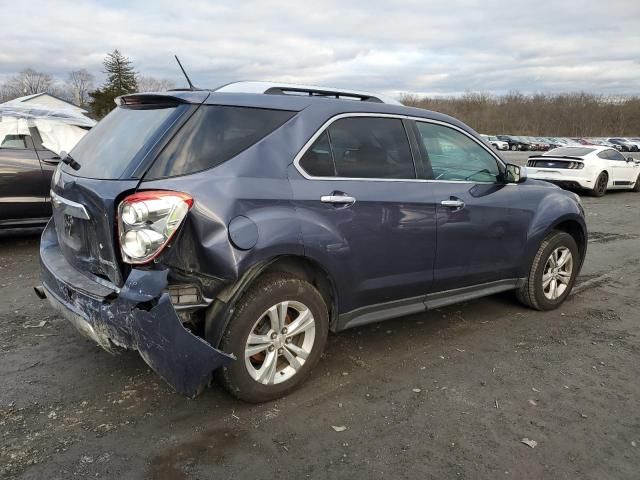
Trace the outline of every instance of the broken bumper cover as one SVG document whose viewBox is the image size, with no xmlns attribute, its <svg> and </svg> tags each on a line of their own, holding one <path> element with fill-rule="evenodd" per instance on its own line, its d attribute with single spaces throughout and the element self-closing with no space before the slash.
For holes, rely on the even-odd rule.
<svg viewBox="0 0 640 480">
<path fill-rule="evenodd" d="M 114 352 L 114 346 L 137 350 L 148 365 L 179 393 L 189 397 L 195 397 L 209 384 L 213 371 L 232 362 L 235 358 L 216 349 L 203 339 L 194 335 L 183 326 L 165 290 L 167 285 L 167 270 L 132 270 L 121 290 L 98 282 L 84 275 L 68 263 L 58 246 L 54 231 L 49 225 L 43 234 L 40 252 L 43 285 L 51 305 L 75 326 L 84 335 L 92 339 L 107 351 Z"/>
</svg>

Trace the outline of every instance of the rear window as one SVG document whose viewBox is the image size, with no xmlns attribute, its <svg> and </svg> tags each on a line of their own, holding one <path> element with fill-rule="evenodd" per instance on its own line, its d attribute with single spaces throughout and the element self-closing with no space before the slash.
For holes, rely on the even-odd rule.
<svg viewBox="0 0 640 480">
<path fill-rule="evenodd" d="M 592 148 L 580 147 L 559 147 L 561 148 L 556 148 L 544 153 L 545 156 L 583 156 L 588 154 L 596 150 Z"/>
<path fill-rule="evenodd" d="M 188 174 L 212 168 L 230 159 L 251 146 L 282 125 L 296 113 L 290 111 L 228 106 L 202 105 L 185 124 L 153 163 L 145 178 L 161 178 Z"/>
<path fill-rule="evenodd" d="M 153 143 L 162 135 L 177 113 L 178 107 L 164 107 L 143 108 L 118 107 L 111 112 L 84 136 L 72 150 L 69 155 L 81 166 L 77 171 L 65 164 L 62 168 L 70 174 L 89 178 L 104 179 L 112 179 L 127 178 L 140 162 L 147 151 L 146 146 Z"/>
</svg>

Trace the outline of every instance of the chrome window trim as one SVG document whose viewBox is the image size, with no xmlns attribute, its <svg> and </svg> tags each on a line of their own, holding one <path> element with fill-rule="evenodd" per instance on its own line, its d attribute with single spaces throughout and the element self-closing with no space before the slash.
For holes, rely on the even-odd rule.
<svg viewBox="0 0 640 480">
<path fill-rule="evenodd" d="M 333 116 L 322 125 L 304 145 L 294 158 L 293 164 L 297 171 L 307 180 L 334 181 L 362 181 L 385 182 L 408 182 L 431 183 L 435 182 L 442 183 L 473 184 L 494 184 L 497 182 L 488 182 L 459 180 L 413 179 L 396 179 L 374 178 L 345 177 L 329 176 L 331 177 L 309 175 L 300 165 L 300 160 L 317 139 L 336 121 L 344 118 L 361 117 L 390 118 L 437 124 L 456 130 L 470 138 L 493 157 L 504 169 L 506 166 L 505 162 L 476 138 L 461 128 L 446 122 L 433 119 L 397 114 L 374 113 L 362 112 L 354 112 L 352 113 L 344 113 Z M 513 183 L 505 183 L 505 185 L 518 185 Z M 414 169 L 416 167 L 414 158 Z"/>
</svg>

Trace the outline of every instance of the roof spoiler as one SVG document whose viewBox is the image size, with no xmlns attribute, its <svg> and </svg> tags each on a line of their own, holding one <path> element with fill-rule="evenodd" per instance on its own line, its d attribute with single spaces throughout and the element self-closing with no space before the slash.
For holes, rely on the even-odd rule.
<svg viewBox="0 0 640 480">
<path fill-rule="evenodd" d="M 189 103 L 184 99 L 176 96 L 170 95 L 146 93 L 137 93 L 117 97 L 115 101 L 118 106 L 135 106 L 150 105 L 159 106 L 163 105 L 172 106 L 183 103 Z"/>
<path fill-rule="evenodd" d="M 580 157 L 574 156 L 564 156 L 556 155 L 558 156 L 548 155 L 533 155 L 528 157 L 528 159 L 538 159 L 547 160 L 551 159 L 562 160 L 575 160 L 584 162 L 584 159 Z"/>
</svg>

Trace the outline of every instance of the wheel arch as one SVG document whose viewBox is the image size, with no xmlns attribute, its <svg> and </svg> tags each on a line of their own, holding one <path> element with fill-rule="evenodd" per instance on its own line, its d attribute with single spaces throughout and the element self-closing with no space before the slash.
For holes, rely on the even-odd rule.
<svg viewBox="0 0 640 480">
<path fill-rule="evenodd" d="M 573 237 L 578 247 L 580 254 L 580 266 L 586 256 L 587 240 L 588 242 L 586 229 L 579 222 L 574 219 L 568 219 L 555 224 L 552 229 L 553 230 L 561 231 L 567 233 Z"/>
<path fill-rule="evenodd" d="M 580 253 L 580 268 L 586 255 L 588 240 L 588 234 L 581 207 L 577 202 L 569 201 L 569 197 L 553 195 L 538 206 L 536 216 L 529 226 L 529 232 L 527 236 L 527 243 L 520 273 L 523 278 L 528 275 L 534 258 L 543 240 L 553 231 L 562 231 L 571 235 L 577 243 Z"/>
<path fill-rule="evenodd" d="M 253 266 L 249 269 L 234 283 L 221 292 L 207 310 L 205 316 L 205 338 L 214 346 L 218 345 L 235 310 L 235 305 L 251 285 L 264 275 L 279 272 L 291 275 L 309 282 L 319 291 L 327 306 L 331 328 L 334 325 L 338 315 L 338 305 L 337 290 L 333 279 L 326 270 L 317 262 L 304 255 L 290 254 L 277 256 Z"/>
</svg>

